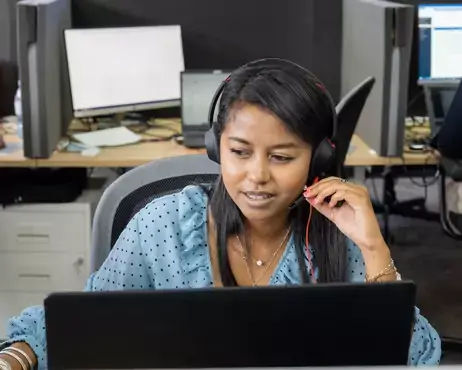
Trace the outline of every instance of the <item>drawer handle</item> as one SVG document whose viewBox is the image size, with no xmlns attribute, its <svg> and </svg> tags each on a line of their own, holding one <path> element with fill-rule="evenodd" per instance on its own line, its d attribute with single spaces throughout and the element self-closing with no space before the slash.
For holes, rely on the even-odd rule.
<svg viewBox="0 0 462 370">
<path fill-rule="evenodd" d="M 17 275 L 21 278 L 49 278 L 52 277 L 48 274 L 32 273 L 31 273 L 24 273 Z"/>
<path fill-rule="evenodd" d="M 43 234 L 25 233 L 20 233 L 16 235 L 18 236 L 16 237 L 21 238 L 49 238 L 49 235 L 47 234 Z"/>
<path fill-rule="evenodd" d="M 28 234 L 20 233 L 22 234 L 17 234 L 16 237 L 17 242 L 22 243 L 39 243 L 41 244 L 50 243 L 50 236 L 46 234 Z"/>
</svg>

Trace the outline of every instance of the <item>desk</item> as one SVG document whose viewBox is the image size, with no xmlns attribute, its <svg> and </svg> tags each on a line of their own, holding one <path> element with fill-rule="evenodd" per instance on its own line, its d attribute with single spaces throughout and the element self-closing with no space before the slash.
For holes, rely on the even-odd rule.
<svg viewBox="0 0 462 370">
<path fill-rule="evenodd" d="M 0 150 L 0 166 L 5 167 L 99 167 L 135 167 L 160 158 L 185 155 L 205 153 L 205 149 L 190 149 L 171 141 L 164 142 L 147 142 L 120 147 L 103 148 L 96 157 L 85 157 L 78 153 L 56 152 L 48 159 L 30 159 L 24 158 L 20 150 L 10 154 L 2 155 Z M 351 150 L 346 159 L 345 165 L 353 167 L 387 166 L 436 164 L 439 160 L 428 153 L 405 153 L 403 157 L 380 157 L 358 136 L 354 134 L 351 144 Z M 7 135 L 5 140 L 7 144 L 17 142 L 17 138 Z"/>
<path fill-rule="evenodd" d="M 190 149 L 171 141 L 167 142 L 150 142 L 114 148 L 104 148 L 96 157 L 84 157 L 77 153 L 64 153 L 66 152 L 54 153 L 49 159 L 40 159 L 36 160 L 36 166 L 41 167 L 124 167 L 133 167 L 141 165 L 157 159 L 168 157 L 192 154 L 206 153 L 204 149 Z M 435 164 L 438 160 L 429 154 L 424 153 L 414 154 L 405 154 L 404 158 L 386 157 L 379 157 L 359 136 L 354 135 L 351 145 L 352 149 L 347 157 L 345 165 L 349 166 L 360 167 L 378 166 L 409 165 Z"/>
<path fill-rule="evenodd" d="M 6 152 L 0 149 L 0 167 L 35 167 L 35 160 L 26 158 L 23 155 L 22 149 L 18 149 L 11 152 Z M 4 138 L 6 145 L 20 145 L 22 140 L 13 135 L 5 135 Z"/>
</svg>

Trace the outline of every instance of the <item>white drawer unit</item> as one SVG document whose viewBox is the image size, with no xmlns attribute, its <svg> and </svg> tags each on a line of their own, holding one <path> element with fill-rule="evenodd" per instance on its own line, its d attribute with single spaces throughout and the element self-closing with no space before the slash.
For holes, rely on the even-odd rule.
<svg viewBox="0 0 462 370">
<path fill-rule="evenodd" d="M 6 325 L 9 318 L 14 315 L 18 315 L 22 310 L 31 305 L 40 305 L 49 293 L 61 291 L 78 291 L 82 290 L 89 275 L 91 226 L 93 213 L 101 194 L 101 189 L 85 191 L 79 199 L 72 203 L 17 205 L 0 209 L 0 339 L 6 337 Z"/>
<path fill-rule="evenodd" d="M 88 253 L 63 253 L 59 254 L 45 253 L 0 253 L 0 291 L 7 292 L 41 292 L 46 293 L 52 291 L 78 291 L 84 289 L 84 284 L 89 275 L 89 268 Z"/>
<path fill-rule="evenodd" d="M 18 210 L 14 210 L 15 206 L 10 212 L 8 208 L 0 212 L 0 234 L 2 238 L 0 241 L 0 251 L 23 252 L 79 252 L 85 249 L 89 236 L 88 220 L 89 212 L 83 206 L 81 210 L 68 211 L 58 210 L 41 210 L 36 206 L 32 210 L 28 207 L 22 207 Z"/>
</svg>

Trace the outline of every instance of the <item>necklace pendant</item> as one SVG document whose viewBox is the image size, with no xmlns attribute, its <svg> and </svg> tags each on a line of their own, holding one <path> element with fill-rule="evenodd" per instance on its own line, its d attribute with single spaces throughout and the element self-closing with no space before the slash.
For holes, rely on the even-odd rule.
<svg viewBox="0 0 462 370">
<path fill-rule="evenodd" d="M 256 263 L 256 265 L 260 267 L 263 266 L 263 261 L 261 260 L 257 260 Z"/>
</svg>

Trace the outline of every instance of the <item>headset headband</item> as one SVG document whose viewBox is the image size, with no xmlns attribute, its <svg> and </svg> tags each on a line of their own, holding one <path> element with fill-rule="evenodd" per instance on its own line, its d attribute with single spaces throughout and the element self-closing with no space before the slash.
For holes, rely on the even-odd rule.
<svg viewBox="0 0 462 370">
<path fill-rule="evenodd" d="M 286 66 L 298 69 L 302 71 L 310 77 L 314 82 L 317 88 L 328 98 L 332 112 L 332 134 L 330 138 L 331 140 L 335 139 L 337 131 L 337 115 L 333 98 L 318 78 L 314 74 L 298 64 L 288 60 L 280 58 L 265 58 L 263 59 L 255 60 L 243 65 L 234 71 L 220 84 L 213 97 L 209 108 L 208 121 L 211 128 L 214 121 L 214 117 L 216 106 L 228 82 L 232 79 L 233 75 L 247 68 L 270 66 L 279 66 L 283 67 Z"/>
</svg>

